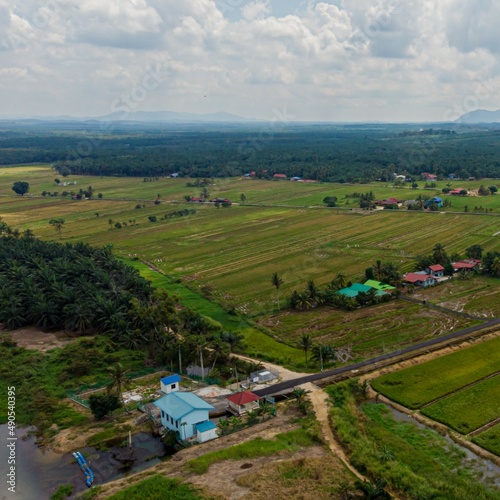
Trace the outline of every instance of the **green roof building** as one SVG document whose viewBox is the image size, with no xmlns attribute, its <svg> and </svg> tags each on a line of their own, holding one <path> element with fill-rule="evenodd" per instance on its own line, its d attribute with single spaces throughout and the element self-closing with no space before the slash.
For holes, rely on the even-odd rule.
<svg viewBox="0 0 500 500">
<path fill-rule="evenodd" d="M 367 280 L 365 283 L 366 286 L 372 287 L 378 290 L 385 291 L 389 292 L 396 289 L 396 287 L 387 284 L 374 280 Z"/>
</svg>

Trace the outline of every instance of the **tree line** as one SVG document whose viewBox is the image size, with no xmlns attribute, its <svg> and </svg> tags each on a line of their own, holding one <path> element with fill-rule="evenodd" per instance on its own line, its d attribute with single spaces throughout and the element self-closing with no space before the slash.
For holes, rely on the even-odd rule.
<svg viewBox="0 0 500 500">
<path fill-rule="evenodd" d="M 0 134 L 0 164 L 55 162 L 61 175 L 69 174 L 134 176 L 150 180 L 177 173 L 182 177 L 207 178 L 237 176 L 254 171 L 257 178 L 271 178 L 276 172 L 321 181 L 354 183 L 378 180 L 393 182 L 395 172 L 417 178 L 424 172 L 431 172 L 443 178 L 452 173 L 461 178 L 498 178 L 500 174 L 500 135 L 497 131 L 479 130 L 460 126 L 460 133 L 402 134 L 416 129 L 414 125 L 354 126 L 292 124 L 263 140 L 259 125 L 237 129 L 229 126 L 169 128 L 161 129 L 146 126 L 117 131 L 105 137 L 97 130 L 90 128 L 66 132 L 62 138 L 58 129 L 44 131 L 25 129 Z"/>
</svg>

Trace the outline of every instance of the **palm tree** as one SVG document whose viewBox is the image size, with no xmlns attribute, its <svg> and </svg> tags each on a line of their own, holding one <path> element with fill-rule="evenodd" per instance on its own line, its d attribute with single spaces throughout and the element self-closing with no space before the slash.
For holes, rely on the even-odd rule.
<svg viewBox="0 0 500 500">
<path fill-rule="evenodd" d="M 64 226 L 65 220 L 61 218 L 56 218 L 58 219 L 53 219 L 49 220 L 49 224 L 53 226 L 58 234 L 59 234 L 59 238 L 61 239 L 61 235 L 62 229 Z"/>
<path fill-rule="evenodd" d="M 77 331 L 80 335 L 92 328 L 92 320 L 94 319 L 94 315 L 88 305 L 83 301 L 76 301 L 78 302 L 68 303 L 63 310 L 66 317 L 65 327 L 70 330 Z"/>
<path fill-rule="evenodd" d="M 313 280 L 309 280 L 307 283 L 306 288 L 307 293 L 312 301 L 315 302 L 318 296 L 318 290 Z"/>
<path fill-rule="evenodd" d="M 303 292 L 305 293 L 298 294 L 297 301 L 297 308 L 300 309 L 310 309 L 312 306 L 309 296 L 307 292 Z"/>
<path fill-rule="evenodd" d="M 500 259 L 499 257 L 495 257 L 492 262 L 490 266 L 490 271 L 493 276 L 500 276 Z"/>
<path fill-rule="evenodd" d="M 277 293 L 277 299 L 278 311 L 280 310 L 279 293 L 279 289 L 280 287 L 283 283 L 283 281 L 279 276 L 277 272 L 275 272 L 272 276 L 271 281 L 272 285 L 276 287 Z"/>
<path fill-rule="evenodd" d="M 303 334 L 301 338 L 298 343 L 298 347 L 304 351 L 306 364 L 307 366 L 308 358 L 308 353 L 312 346 L 312 340 L 309 334 Z"/>
<path fill-rule="evenodd" d="M 334 359 L 334 349 L 330 346 L 322 344 L 317 344 L 312 349 L 312 358 L 320 362 L 320 370 L 323 371 L 323 364 L 326 359 Z"/>
<path fill-rule="evenodd" d="M 435 263 L 437 263 L 443 265 L 447 263 L 448 263 L 449 259 L 443 245 L 438 243 L 434 246 L 432 255 Z"/>
<path fill-rule="evenodd" d="M 339 289 L 341 289 L 345 287 L 347 283 L 346 277 L 345 274 L 341 273 L 338 273 L 336 277 L 336 282 Z"/>
<path fill-rule="evenodd" d="M 111 380 L 106 389 L 108 393 L 115 391 L 124 406 L 125 404 L 123 398 L 123 388 L 127 385 L 128 381 L 125 375 L 130 371 L 124 369 L 123 365 L 119 361 L 117 364 L 107 369 L 110 375 Z"/>
</svg>

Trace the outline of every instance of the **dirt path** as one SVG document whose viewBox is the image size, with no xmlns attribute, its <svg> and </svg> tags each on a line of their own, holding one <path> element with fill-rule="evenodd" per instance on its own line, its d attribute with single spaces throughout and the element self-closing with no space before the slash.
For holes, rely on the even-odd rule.
<svg viewBox="0 0 500 500">
<path fill-rule="evenodd" d="M 316 416 L 316 418 L 321 425 L 323 436 L 328 445 L 329 449 L 337 456 L 347 469 L 353 473 L 356 477 L 362 481 L 368 481 L 368 479 L 360 473 L 350 464 L 349 460 L 341 446 L 336 441 L 329 423 L 328 414 L 328 395 L 319 387 L 311 383 L 307 383 L 301 386 L 304 390 L 308 391 L 308 396 L 313 406 Z"/>
<path fill-rule="evenodd" d="M 280 374 L 281 381 L 286 381 L 293 380 L 305 376 L 310 375 L 310 373 L 295 372 L 278 365 L 271 363 L 262 361 L 241 355 L 237 354 L 232 354 L 232 356 L 247 361 L 255 363 L 259 363 L 263 365 L 267 369 L 277 372 Z"/>
</svg>

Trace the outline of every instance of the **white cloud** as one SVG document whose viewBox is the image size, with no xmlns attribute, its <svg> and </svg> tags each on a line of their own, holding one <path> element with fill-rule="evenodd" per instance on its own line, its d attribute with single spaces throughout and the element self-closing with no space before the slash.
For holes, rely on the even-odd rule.
<svg viewBox="0 0 500 500">
<path fill-rule="evenodd" d="M 264 118 L 271 116 L 274 108 L 285 104 L 299 119 L 441 119 L 443 113 L 474 92 L 482 79 L 494 77 L 499 67 L 500 32 L 494 24 L 500 13 L 500 6 L 491 1 L 457 0 L 335 0 L 299 2 L 273 2 L 261 0 L 55 0 L 25 0 L 14 8 L 8 0 L 0 0 L 0 67 L 4 68 L 2 89 L 11 85 L 9 93 L 0 98 L 1 110 L 19 114 L 19 102 L 37 114 L 107 114 L 113 101 L 133 91 L 141 82 L 149 67 L 160 63 L 168 75 L 137 106 L 143 109 L 169 109 L 199 112 L 225 111 Z M 500 105 L 495 92 L 490 92 L 488 99 L 480 103 L 490 109 Z"/>
<path fill-rule="evenodd" d="M 251 21 L 257 18 L 263 18 L 265 15 L 270 13 L 269 2 L 255 1 L 255 2 L 245 5 L 242 10 L 243 17 L 248 21 Z"/>
</svg>

